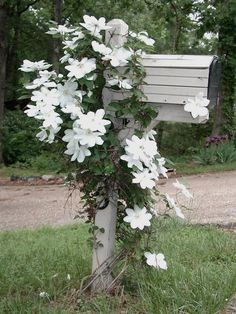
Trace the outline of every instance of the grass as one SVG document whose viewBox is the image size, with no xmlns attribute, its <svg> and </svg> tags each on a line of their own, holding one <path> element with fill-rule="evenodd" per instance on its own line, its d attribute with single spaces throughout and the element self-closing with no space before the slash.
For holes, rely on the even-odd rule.
<svg viewBox="0 0 236 314">
<path fill-rule="evenodd" d="M 202 173 L 216 172 L 225 171 L 236 170 L 236 162 L 227 163 L 223 164 L 218 164 L 205 166 L 199 165 L 193 162 L 190 162 L 187 158 L 181 157 L 182 158 L 177 158 L 170 159 L 175 163 L 168 166 L 171 168 L 175 168 L 177 172 L 177 175 L 190 175 Z M 0 177 L 9 177 L 13 175 L 16 176 L 40 176 L 46 174 L 56 174 L 55 171 L 49 170 L 39 170 L 32 167 L 28 168 L 24 168 L 15 166 L 11 166 L 7 167 L 2 166 L 0 169 Z M 58 175 L 66 175 L 65 173 L 61 173 Z"/>
<path fill-rule="evenodd" d="M 156 252 L 164 252 L 168 265 L 168 271 L 161 271 L 141 266 L 137 268 L 130 267 L 123 279 L 124 295 L 119 294 L 112 296 L 101 294 L 92 298 L 87 295 L 78 298 L 75 292 L 79 289 L 82 278 L 90 273 L 91 249 L 87 244 L 88 233 L 86 225 L 81 224 L 60 228 L 47 228 L 31 231 L 24 231 L 0 232 L 0 313 L 55 313 L 94 313 L 111 314 L 115 313 L 146 314 L 194 313 L 205 314 L 219 313 L 236 289 L 236 235 L 218 230 L 212 227 L 206 227 L 186 225 L 181 224 L 174 220 L 158 222 L 155 242 L 156 244 Z M 45 291 L 50 295 L 50 299 L 39 298 L 39 292 Z M 71 280 L 67 280 L 67 274 L 71 275 Z"/>
<path fill-rule="evenodd" d="M 186 160 L 176 159 L 178 160 L 174 161 L 174 165 L 170 167 L 172 167 L 176 169 L 177 175 L 191 175 L 203 173 L 217 172 L 226 171 L 236 170 L 236 162 L 227 163 L 223 164 L 208 165 L 202 166 L 204 165 L 199 165 L 193 162 Z"/>
<path fill-rule="evenodd" d="M 49 174 L 55 175 L 56 173 L 55 171 L 49 170 L 44 170 L 46 169 L 40 170 L 36 169 L 32 167 L 26 168 L 19 167 L 15 166 L 11 166 L 5 167 L 6 166 L 1 166 L 0 169 L 0 177 L 10 177 L 14 175 L 15 176 L 39 176 L 47 174 L 51 175 Z M 62 175 L 61 172 L 60 174 L 56 174 L 58 175 Z"/>
</svg>

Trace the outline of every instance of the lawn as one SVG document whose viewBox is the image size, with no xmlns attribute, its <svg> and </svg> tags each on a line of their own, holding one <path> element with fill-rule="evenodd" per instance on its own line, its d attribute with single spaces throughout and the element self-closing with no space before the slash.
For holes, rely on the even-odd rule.
<svg viewBox="0 0 236 314">
<path fill-rule="evenodd" d="M 226 171 L 236 170 L 236 162 L 234 162 L 219 164 L 203 166 L 189 161 L 185 158 L 181 157 L 179 158 L 173 159 L 173 164 L 169 164 L 169 168 L 175 168 L 177 175 L 191 175 L 201 173 L 215 172 Z M 9 177 L 13 175 L 16 176 L 40 176 L 46 174 L 56 174 L 56 172 L 51 170 L 43 169 L 40 170 L 33 167 L 19 167 L 17 166 L 0 167 L 0 177 Z M 66 175 L 66 173 L 60 173 L 57 175 Z"/>
<path fill-rule="evenodd" d="M 31 231 L 25 230 L 0 233 L 0 313 L 102 313 L 155 314 L 190 313 L 209 314 L 218 313 L 236 290 L 236 235 L 232 233 L 227 233 L 212 227 L 193 226 L 179 223 L 175 220 L 164 221 L 157 223 L 156 244 L 156 252 L 164 252 L 168 265 L 168 271 L 161 271 L 140 266 L 138 270 L 131 265 L 123 279 L 124 291 L 112 296 L 102 294 L 92 298 L 87 294 L 79 297 L 78 292 L 82 278 L 90 274 L 91 249 L 87 243 L 88 235 L 88 228 L 84 223 L 60 228 L 47 228 Z M 39 297 L 40 291 L 49 293 L 49 299 Z M 66 277 L 70 276 L 70 280 Z"/>
</svg>

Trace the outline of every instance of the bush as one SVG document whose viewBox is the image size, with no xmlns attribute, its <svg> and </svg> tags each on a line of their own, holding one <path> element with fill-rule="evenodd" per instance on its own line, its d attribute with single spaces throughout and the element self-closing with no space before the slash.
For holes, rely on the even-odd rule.
<svg viewBox="0 0 236 314">
<path fill-rule="evenodd" d="M 235 161 L 236 161 L 236 149 L 234 144 L 231 140 L 227 142 L 223 142 L 217 145 L 212 145 L 208 147 L 201 149 L 198 154 L 194 156 L 193 160 L 197 163 L 203 165 L 207 165 L 229 163 Z"/>
<path fill-rule="evenodd" d="M 203 125 L 183 123 L 178 123 L 162 122 L 157 127 L 157 139 L 161 153 L 169 157 L 174 157 L 182 155 L 192 155 L 193 153 L 197 153 L 198 149 L 202 146 L 206 137 L 211 131 L 211 122 L 207 122 L 207 123 Z"/>
<path fill-rule="evenodd" d="M 63 153 L 59 153 L 54 151 L 52 152 L 44 152 L 40 155 L 32 158 L 29 161 L 30 167 L 38 171 L 48 171 L 52 172 L 57 173 L 67 172 L 74 169 L 73 166 L 67 157 Z"/>
<path fill-rule="evenodd" d="M 3 136 L 3 156 L 5 164 L 13 164 L 17 162 L 23 163 L 31 158 L 40 154 L 42 147 L 42 143 L 35 137 L 38 131 L 38 122 L 34 119 L 30 119 L 20 110 L 15 110 L 13 111 L 7 110 L 4 115 Z"/>
</svg>

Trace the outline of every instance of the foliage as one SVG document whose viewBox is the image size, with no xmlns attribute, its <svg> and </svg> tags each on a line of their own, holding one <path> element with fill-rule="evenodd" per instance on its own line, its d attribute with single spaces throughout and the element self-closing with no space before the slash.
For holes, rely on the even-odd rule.
<svg viewBox="0 0 236 314">
<path fill-rule="evenodd" d="M 202 143 L 211 130 L 212 124 L 211 120 L 204 125 L 181 123 L 161 123 L 157 128 L 157 141 L 159 141 L 159 137 L 161 134 L 161 143 L 159 143 L 160 149 L 162 153 L 170 158 L 175 157 L 182 155 L 192 155 L 202 144 Z"/>
<path fill-rule="evenodd" d="M 231 141 L 227 141 L 229 142 L 224 142 L 217 145 L 212 145 L 208 147 L 204 148 L 199 151 L 197 155 L 194 156 L 194 161 L 199 164 L 202 165 L 211 165 L 219 163 L 222 164 L 227 163 L 231 163 L 235 161 L 236 161 L 236 149 L 234 143 Z"/>
<path fill-rule="evenodd" d="M 157 114 L 149 104 L 145 102 L 146 97 L 142 90 L 146 73 L 141 63 L 144 48 L 150 51 L 155 41 L 145 32 L 134 33 L 122 20 L 126 36 L 120 36 L 121 43 L 111 29 L 109 40 L 105 34 L 105 30 L 110 30 L 110 26 L 105 23 L 105 18 L 96 19 L 95 17 L 85 15 L 79 26 L 74 27 L 67 25 L 52 25 L 47 32 L 57 38 L 62 37 L 62 46 L 65 54 L 60 60 L 60 73 L 47 70 L 52 66 L 43 60 L 36 62 L 25 60 L 20 69 L 24 73 L 26 80 L 25 88 L 30 93 L 31 102 L 27 107 L 26 114 L 41 122 L 40 131 L 36 136 L 40 141 L 50 143 L 61 141 L 62 147 L 66 147 L 65 154 L 71 156 L 71 162 L 78 168 L 70 183 L 73 186 L 81 186 L 82 196 L 84 203 L 82 215 L 87 217 L 94 224 L 91 229 L 93 233 L 94 249 L 104 244 L 99 242 L 97 235 L 105 231 L 96 226 L 95 217 L 99 210 L 106 209 L 109 203 L 118 202 L 117 209 L 117 239 L 121 244 L 127 258 L 131 255 L 134 260 L 138 251 L 143 252 L 149 266 L 157 268 L 168 269 L 162 253 L 157 254 L 149 252 L 150 248 L 152 229 L 150 220 L 159 215 L 153 208 L 155 194 L 159 195 L 160 200 L 166 205 L 167 210 L 174 210 L 177 216 L 184 218 L 180 208 L 168 195 L 161 195 L 155 186 L 155 181 L 161 176 L 167 177 L 164 158 L 159 154 L 154 136 L 157 132 L 147 129 Z M 104 97 L 109 94 L 114 95 L 114 91 L 121 96 L 120 100 Z M 178 188 L 187 190 L 181 184 Z M 192 198 L 190 192 L 185 196 Z M 143 236 L 146 240 L 142 241 Z"/>
<path fill-rule="evenodd" d="M 4 118 L 4 126 L 3 130 L 4 148 L 3 155 L 6 164 L 12 164 L 18 162 L 24 162 L 29 161 L 29 159 L 40 154 L 42 148 L 42 144 L 38 142 L 35 136 L 37 132 L 38 125 L 37 121 L 31 121 L 27 118 L 23 112 L 19 110 L 12 111 L 8 110 L 10 111 L 6 111 Z"/>
<path fill-rule="evenodd" d="M 173 221 L 161 220 L 155 227 L 155 250 L 165 249 L 171 266 L 165 273 L 148 270 L 141 266 L 135 268 L 131 265 L 121 285 L 126 287 L 112 296 L 100 294 L 93 298 L 84 295 L 80 296 L 79 291 L 82 278 L 90 273 L 91 252 L 86 241 L 89 236 L 87 227 L 81 223 L 61 228 L 43 228 L 39 230 L 28 230 L 4 232 L 0 232 L 0 282 L 0 312 L 4 314 L 11 313 L 31 313 L 35 312 L 46 313 L 101 313 L 108 314 L 120 311 L 132 314 L 145 313 L 151 313 L 156 314 L 158 308 L 159 313 L 176 313 L 183 311 L 190 313 L 217 313 L 222 309 L 235 291 L 236 287 L 235 267 L 236 241 L 235 234 L 219 231 L 212 227 L 206 227 L 183 225 Z M 49 294 L 50 300 L 39 297 L 39 293 L 44 291 Z M 72 279 L 67 279 L 68 273 Z"/>
</svg>

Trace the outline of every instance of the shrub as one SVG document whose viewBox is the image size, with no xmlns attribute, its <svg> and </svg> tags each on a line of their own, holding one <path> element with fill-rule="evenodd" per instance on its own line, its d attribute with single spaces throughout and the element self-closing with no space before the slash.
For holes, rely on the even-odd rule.
<svg viewBox="0 0 236 314">
<path fill-rule="evenodd" d="M 234 143 L 230 141 L 225 142 L 225 141 L 221 143 L 216 145 L 211 145 L 208 147 L 203 148 L 199 151 L 197 155 L 194 156 L 193 160 L 197 163 L 203 165 L 210 165 L 219 163 L 220 164 L 236 161 L 236 149 Z"/>
<path fill-rule="evenodd" d="M 18 162 L 25 162 L 34 156 L 37 156 L 40 152 L 42 148 L 42 144 L 37 140 L 35 136 L 38 131 L 38 123 L 36 120 L 30 119 L 20 110 L 15 110 L 13 111 L 7 110 L 4 115 L 3 138 L 3 152 L 4 162 L 7 164 L 12 164 Z"/>
</svg>

